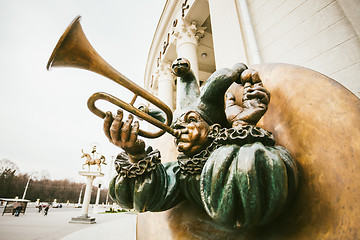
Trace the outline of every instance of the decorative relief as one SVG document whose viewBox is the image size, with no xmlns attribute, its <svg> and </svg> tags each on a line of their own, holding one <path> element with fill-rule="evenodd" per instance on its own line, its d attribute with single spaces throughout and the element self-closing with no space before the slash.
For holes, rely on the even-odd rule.
<svg viewBox="0 0 360 240">
<path fill-rule="evenodd" d="M 186 0 L 182 3 L 181 7 L 182 13 L 182 17 L 185 17 L 185 10 L 186 12 L 189 8 L 189 5 L 187 4 L 187 0 Z"/>
<path fill-rule="evenodd" d="M 200 40 L 200 39 L 204 37 L 204 33 L 205 27 L 197 27 L 197 23 L 194 21 L 190 23 L 185 20 L 185 19 L 181 18 L 178 23 L 176 27 L 174 27 L 172 36 L 171 36 L 170 40 L 171 42 L 175 42 L 177 46 L 182 44 L 188 42 L 195 44 L 197 44 Z"/>
<path fill-rule="evenodd" d="M 169 62 L 165 62 L 161 61 L 155 71 L 153 75 L 154 77 L 154 81 L 159 80 L 159 78 L 173 79 L 176 77 L 172 74 L 171 67 L 171 63 Z"/>
<path fill-rule="evenodd" d="M 192 43 L 196 45 L 200 40 L 200 39 L 204 37 L 206 27 L 197 27 L 197 23 L 194 21 L 191 23 L 182 18 L 178 19 L 176 19 L 173 21 L 171 33 L 169 32 L 168 32 L 164 41 L 163 42 L 162 49 L 159 53 L 157 60 L 157 65 L 155 66 L 159 67 L 162 60 L 170 44 L 174 44 L 178 46 L 182 44 L 187 42 Z"/>
<path fill-rule="evenodd" d="M 204 37 L 204 33 L 205 27 L 197 27 L 196 22 L 188 23 L 184 18 L 186 14 L 190 7 L 188 3 L 188 0 L 184 0 L 181 4 L 181 15 L 180 19 L 174 19 L 172 25 L 172 29 L 167 34 L 163 42 L 162 49 L 159 51 L 157 59 L 156 66 L 159 67 L 162 60 L 170 44 L 172 43 L 176 45 L 179 45 L 186 42 L 190 42 L 196 45 L 200 40 L 200 39 Z"/>
</svg>

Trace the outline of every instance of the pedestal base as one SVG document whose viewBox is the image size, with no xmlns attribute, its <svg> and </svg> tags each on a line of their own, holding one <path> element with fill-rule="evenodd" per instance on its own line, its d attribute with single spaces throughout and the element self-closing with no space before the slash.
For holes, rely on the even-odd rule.
<svg viewBox="0 0 360 240">
<path fill-rule="evenodd" d="M 82 216 L 77 216 L 79 217 L 74 217 L 68 222 L 70 223 L 74 223 L 87 224 L 91 224 L 96 223 L 95 218 L 96 217 Z"/>
<path fill-rule="evenodd" d="M 79 175 L 84 176 L 88 176 L 96 178 L 97 177 L 103 177 L 104 175 L 103 173 L 99 172 L 82 171 L 81 171 L 79 171 Z"/>
<path fill-rule="evenodd" d="M 92 218 L 88 216 L 88 211 L 90 203 L 91 193 L 92 186 L 93 180 L 97 177 L 103 177 L 104 175 L 103 173 L 97 172 L 89 172 L 79 171 L 79 174 L 83 176 L 86 176 L 87 180 L 85 194 L 82 207 L 82 215 L 78 217 L 72 218 L 71 223 L 95 223 L 95 218 Z"/>
</svg>

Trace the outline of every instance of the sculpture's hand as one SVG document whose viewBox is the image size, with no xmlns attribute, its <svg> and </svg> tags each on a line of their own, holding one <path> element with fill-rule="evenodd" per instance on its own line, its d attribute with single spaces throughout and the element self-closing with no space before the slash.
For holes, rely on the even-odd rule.
<svg viewBox="0 0 360 240">
<path fill-rule="evenodd" d="M 145 149 L 145 145 L 144 141 L 138 138 L 139 126 L 139 122 L 135 121 L 132 125 L 133 119 L 133 115 L 130 114 L 128 119 L 123 123 L 123 114 L 122 110 L 118 110 L 117 114 L 114 118 L 111 112 L 107 112 L 104 122 L 104 131 L 107 138 L 115 145 L 123 149 L 130 157 L 130 161 L 135 162 L 145 157 L 146 156 Z"/>
<path fill-rule="evenodd" d="M 266 107 L 267 109 L 267 106 L 270 100 L 270 94 L 268 90 L 263 87 L 258 71 L 256 71 L 252 69 L 248 69 L 241 73 L 241 81 L 244 85 L 244 91 L 243 100 L 244 104 L 245 104 L 247 100 L 257 100 L 258 104 L 262 104 L 263 106 L 261 107 Z"/>
<path fill-rule="evenodd" d="M 228 121 L 231 123 L 233 128 L 238 128 L 244 125 L 255 125 L 265 113 L 267 111 L 267 107 L 270 100 L 270 93 L 264 88 L 260 79 L 257 71 L 248 69 L 241 74 L 241 81 L 244 86 L 244 90 L 242 102 L 242 106 L 235 105 L 235 96 L 231 93 L 227 93 L 225 103 L 226 106 L 225 111 Z"/>
</svg>

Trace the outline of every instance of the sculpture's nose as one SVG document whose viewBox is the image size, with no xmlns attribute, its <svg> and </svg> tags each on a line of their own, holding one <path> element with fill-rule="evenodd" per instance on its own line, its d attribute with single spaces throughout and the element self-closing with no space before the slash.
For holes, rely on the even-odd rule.
<svg viewBox="0 0 360 240">
<path fill-rule="evenodd" d="M 172 127 L 173 128 L 179 130 L 185 129 L 186 128 L 186 124 L 183 122 L 178 121 L 174 123 Z"/>
<path fill-rule="evenodd" d="M 174 134 L 175 138 L 180 138 L 181 134 L 189 132 L 188 131 L 186 126 L 188 125 L 184 122 L 179 120 L 174 123 L 173 123 L 171 127 L 174 129 Z"/>
</svg>

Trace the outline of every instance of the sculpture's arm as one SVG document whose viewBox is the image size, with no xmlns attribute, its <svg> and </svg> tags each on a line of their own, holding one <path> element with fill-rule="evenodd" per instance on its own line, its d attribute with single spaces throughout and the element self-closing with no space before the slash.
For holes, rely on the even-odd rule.
<svg viewBox="0 0 360 240">
<path fill-rule="evenodd" d="M 128 161 L 127 156 L 120 154 L 115 162 L 118 174 L 110 183 L 109 188 L 109 192 L 112 199 L 125 209 L 134 209 L 139 212 L 152 211 L 163 211 L 171 208 L 183 200 L 182 196 L 180 192 L 177 177 L 179 170 L 177 162 L 173 162 L 162 164 L 160 163 L 158 151 L 153 151 L 148 153 L 147 157 L 134 164 Z"/>
<path fill-rule="evenodd" d="M 137 121 L 133 123 L 133 116 L 129 114 L 129 119 L 123 122 L 123 114 L 120 109 L 114 118 L 111 113 L 107 113 L 104 122 L 104 132 L 110 142 L 126 151 L 119 154 L 115 162 L 118 174 L 111 182 L 109 187 L 110 195 L 118 204 L 124 208 L 130 209 L 134 209 L 140 212 L 149 211 L 160 211 L 168 209 L 172 207 L 182 200 L 177 181 L 177 177 L 179 169 L 177 162 L 168 163 L 163 165 L 160 161 L 160 152 L 154 151 L 149 147 L 145 152 L 145 142 L 138 138 L 139 124 Z"/>
</svg>

